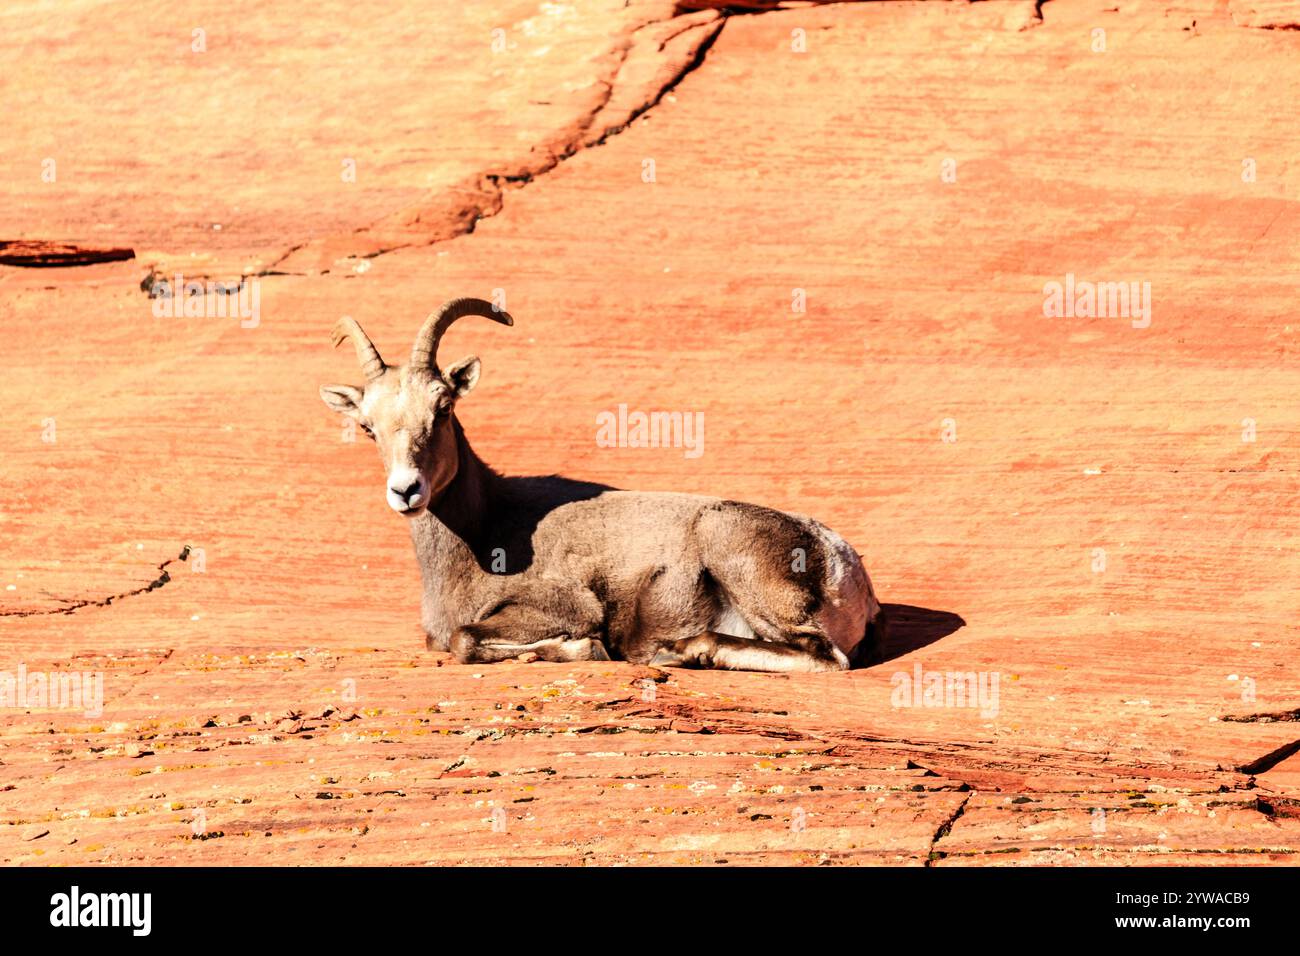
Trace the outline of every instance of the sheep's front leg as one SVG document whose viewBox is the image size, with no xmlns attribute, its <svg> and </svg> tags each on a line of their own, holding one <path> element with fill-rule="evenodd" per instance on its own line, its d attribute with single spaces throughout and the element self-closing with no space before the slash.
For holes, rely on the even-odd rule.
<svg viewBox="0 0 1300 956">
<path fill-rule="evenodd" d="M 421 624 L 426 636 L 426 650 L 447 651 L 449 636 L 446 630 L 446 623 L 439 612 L 435 611 L 436 603 L 427 588 L 421 595 Z"/>
<path fill-rule="evenodd" d="M 605 646 L 599 639 L 575 635 L 563 622 L 538 609 L 523 605 L 511 605 L 482 620 L 460 627 L 452 634 L 449 650 L 460 663 L 489 663 L 517 658 L 530 653 L 545 661 L 566 662 L 585 660 L 610 660 Z"/>
</svg>

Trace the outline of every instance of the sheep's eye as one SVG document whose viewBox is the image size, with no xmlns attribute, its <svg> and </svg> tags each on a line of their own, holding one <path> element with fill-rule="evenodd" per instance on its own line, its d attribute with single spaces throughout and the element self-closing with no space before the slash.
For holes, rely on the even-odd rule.
<svg viewBox="0 0 1300 956">
<path fill-rule="evenodd" d="M 359 423 L 359 426 L 368 437 L 373 438 L 374 436 L 374 432 L 370 426 L 364 423 Z"/>
</svg>

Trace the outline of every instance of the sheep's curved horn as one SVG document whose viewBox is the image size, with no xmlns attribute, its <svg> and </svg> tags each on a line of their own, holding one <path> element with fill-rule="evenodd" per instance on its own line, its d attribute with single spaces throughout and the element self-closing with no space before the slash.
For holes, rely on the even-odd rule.
<svg viewBox="0 0 1300 956">
<path fill-rule="evenodd" d="M 476 298 L 459 298 L 447 302 L 436 312 L 429 315 L 416 337 L 411 356 L 411 366 L 426 367 L 440 375 L 437 363 L 437 354 L 440 341 L 445 332 L 456 320 L 469 315 L 483 316 L 507 326 L 513 326 L 513 318 L 505 311 L 497 308 L 487 301 Z"/>
<path fill-rule="evenodd" d="M 355 347 L 357 357 L 367 381 L 373 381 L 385 372 L 387 366 L 370 339 L 357 322 L 350 317 L 344 317 L 336 323 L 332 335 L 333 343 L 335 347 L 350 339 Z"/>
</svg>

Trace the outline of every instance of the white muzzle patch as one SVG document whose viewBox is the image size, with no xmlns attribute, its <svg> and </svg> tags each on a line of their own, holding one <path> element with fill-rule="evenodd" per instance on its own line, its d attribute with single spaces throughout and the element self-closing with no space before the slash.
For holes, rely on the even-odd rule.
<svg viewBox="0 0 1300 956">
<path fill-rule="evenodd" d="M 423 476 L 413 470 L 409 471 L 395 472 L 388 477 L 387 502 L 394 511 L 408 516 L 426 506 L 428 502 L 428 486 Z"/>
</svg>

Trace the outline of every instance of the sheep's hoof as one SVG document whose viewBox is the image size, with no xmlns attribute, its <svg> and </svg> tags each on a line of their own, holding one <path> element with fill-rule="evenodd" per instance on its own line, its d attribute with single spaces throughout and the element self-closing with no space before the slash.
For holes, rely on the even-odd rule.
<svg viewBox="0 0 1300 956">
<path fill-rule="evenodd" d="M 648 666 L 665 667 L 679 666 L 683 660 L 682 656 L 666 648 L 660 648 L 648 662 Z"/>
</svg>

